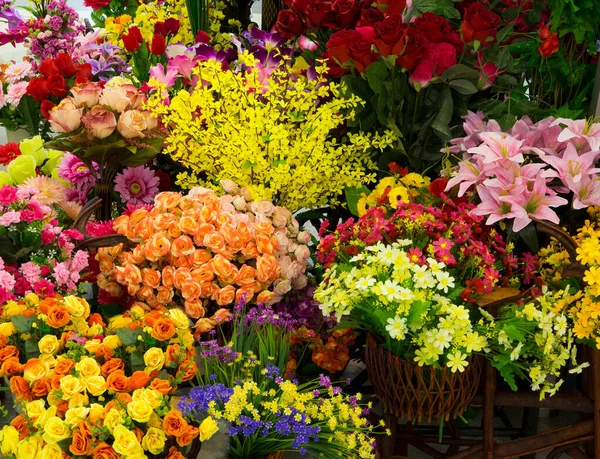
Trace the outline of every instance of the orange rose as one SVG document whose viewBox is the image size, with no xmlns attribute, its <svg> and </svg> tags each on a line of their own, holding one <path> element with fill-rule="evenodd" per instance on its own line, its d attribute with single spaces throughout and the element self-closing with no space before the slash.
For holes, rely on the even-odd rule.
<svg viewBox="0 0 600 459">
<path fill-rule="evenodd" d="M 226 322 L 230 320 L 233 316 L 233 315 L 229 309 L 225 308 L 220 308 L 213 314 L 212 319 L 216 320 L 217 322 L 221 324 Z"/>
<path fill-rule="evenodd" d="M 24 440 L 24 439 L 31 434 L 28 428 L 29 421 L 26 418 L 24 414 L 20 414 L 14 418 L 10 423 L 11 427 L 12 426 L 19 432 L 20 440 Z"/>
<path fill-rule="evenodd" d="M 163 233 L 156 233 L 146 242 L 145 247 L 144 254 L 146 258 L 150 261 L 157 261 L 166 256 L 170 251 L 171 246 L 171 242 L 169 238 Z"/>
<path fill-rule="evenodd" d="M 102 375 L 106 378 L 112 373 L 116 371 L 124 371 L 125 367 L 124 363 L 121 359 L 117 358 L 112 358 L 104 363 L 101 368 Z"/>
<path fill-rule="evenodd" d="M 4 348 L 8 343 L 8 338 L 6 336 L 2 335 L 0 335 L 0 348 Z"/>
<path fill-rule="evenodd" d="M 65 400 L 61 400 L 55 405 L 57 410 L 56 415 L 57 416 L 64 419 L 65 414 L 69 409 L 69 402 Z"/>
<path fill-rule="evenodd" d="M 47 377 L 43 377 L 35 382 L 32 388 L 32 392 L 33 396 L 37 399 L 41 398 L 48 394 L 52 389 L 51 379 Z"/>
<path fill-rule="evenodd" d="M 265 235 L 269 236 L 273 234 L 274 234 L 275 230 L 271 222 L 267 220 L 263 220 L 263 221 L 258 222 L 254 227 L 257 234 Z"/>
<path fill-rule="evenodd" d="M 180 361 L 181 355 L 181 346 L 178 344 L 168 345 L 166 352 L 165 353 L 166 359 L 168 363 L 177 363 Z"/>
<path fill-rule="evenodd" d="M 186 300 L 184 304 L 184 308 L 186 313 L 190 318 L 195 319 L 201 318 L 205 315 L 206 311 L 201 301 L 197 300 Z"/>
<path fill-rule="evenodd" d="M 176 218 L 174 214 L 166 213 L 161 213 L 154 218 L 152 223 L 155 230 L 160 232 L 161 231 L 165 231 L 171 228 L 176 222 Z"/>
<path fill-rule="evenodd" d="M 161 284 L 161 276 L 159 272 L 155 270 L 147 268 L 143 268 L 142 271 L 142 281 L 145 285 L 154 289 L 159 287 Z"/>
<path fill-rule="evenodd" d="M 19 376 L 12 376 L 10 379 L 10 388 L 12 393 L 16 396 L 17 400 L 23 401 L 32 401 L 32 395 L 29 386 L 27 382 L 23 377 Z"/>
<path fill-rule="evenodd" d="M 176 438 L 177 443 L 181 446 L 183 447 L 189 445 L 194 439 L 198 437 L 199 433 L 199 432 L 198 428 L 192 426 L 188 426 L 185 432 L 180 436 Z"/>
<path fill-rule="evenodd" d="M 228 285 L 213 294 L 212 299 L 216 301 L 219 306 L 225 306 L 230 304 L 234 302 L 235 296 L 235 289 L 232 285 Z"/>
<path fill-rule="evenodd" d="M 114 408 L 121 411 L 125 410 L 125 406 L 132 401 L 132 395 L 125 393 L 119 393 L 116 398 L 116 399 L 111 401 L 106 404 L 105 409 L 105 413 L 107 413 Z"/>
<path fill-rule="evenodd" d="M 256 301 L 260 304 L 264 304 L 269 303 L 269 301 L 276 295 L 272 292 L 267 290 L 263 290 L 258 296 Z"/>
<path fill-rule="evenodd" d="M 129 216 L 129 220 L 132 225 L 135 225 L 139 223 L 148 216 L 148 211 L 144 208 L 138 208 Z"/>
<path fill-rule="evenodd" d="M 206 263 L 200 267 L 192 270 L 191 273 L 194 280 L 201 284 L 205 282 L 210 282 L 214 279 L 215 275 L 213 269 L 212 261 L 208 263 Z"/>
<path fill-rule="evenodd" d="M 48 310 L 46 321 L 49 326 L 53 328 L 58 328 L 62 327 L 66 325 L 70 322 L 70 315 L 68 311 L 64 307 L 60 306 L 51 306 Z"/>
<path fill-rule="evenodd" d="M 219 286 L 214 283 L 210 282 L 206 282 L 200 286 L 200 298 L 204 299 L 209 298 L 213 296 L 215 292 L 219 291 Z"/>
<path fill-rule="evenodd" d="M 104 442 L 101 442 L 94 448 L 93 453 L 93 459 L 119 459 L 119 456 L 114 450 L 111 446 Z"/>
<path fill-rule="evenodd" d="M 256 235 L 256 242 L 258 251 L 262 254 L 273 254 L 275 248 L 270 238 L 267 236 L 260 234 Z"/>
<path fill-rule="evenodd" d="M 246 244 L 253 240 L 253 236 L 251 231 L 247 224 L 244 222 L 240 222 L 237 227 L 237 235 L 241 242 L 245 243 Z"/>
<path fill-rule="evenodd" d="M 165 305 L 169 304 L 173 299 L 174 295 L 174 292 L 172 288 L 165 287 L 160 285 L 157 289 L 156 294 L 156 299 L 160 304 Z"/>
<path fill-rule="evenodd" d="M 246 303 L 248 303 L 252 300 L 254 296 L 254 292 L 252 288 L 252 284 L 236 290 L 235 299 L 235 304 L 238 304 L 243 301 Z"/>
<path fill-rule="evenodd" d="M 106 324 L 103 320 L 100 314 L 96 313 L 92 313 L 94 314 L 91 314 L 88 320 L 88 325 L 91 326 L 98 324 L 104 327 Z"/>
<path fill-rule="evenodd" d="M 200 291 L 201 284 L 193 279 L 189 279 L 184 281 L 181 286 L 181 293 L 182 297 L 186 300 L 195 300 L 200 297 L 201 289 Z"/>
<path fill-rule="evenodd" d="M 100 271 L 103 273 L 109 273 L 113 270 L 114 266 L 113 258 L 109 256 L 103 256 L 97 255 L 96 259 L 97 259 L 99 266 Z"/>
<path fill-rule="evenodd" d="M 210 249 L 214 253 L 218 253 L 222 252 L 225 248 L 225 240 L 223 236 L 220 232 L 212 231 L 205 234 L 203 240 L 203 245 Z"/>
<path fill-rule="evenodd" d="M 260 254 L 257 247 L 256 243 L 253 241 L 249 241 L 244 247 L 241 252 L 244 256 L 251 258 L 257 258 Z"/>
<path fill-rule="evenodd" d="M 118 234 L 127 235 L 127 229 L 129 225 L 129 216 L 122 215 L 124 216 L 120 216 L 114 220 L 113 224 L 113 228 Z"/>
<path fill-rule="evenodd" d="M 185 235 L 177 237 L 172 243 L 171 248 L 171 254 L 175 257 L 182 257 L 190 255 L 194 253 L 195 249 L 194 243 L 190 237 Z"/>
<path fill-rule="evenodd" d="M 173 446 L 172 446 L 169 451 L 169 453 L 166 459 L 185 459 L 185 458 L 179 451 L 177 447 Z"/>
<path fill-rule="evenodd" d="M 181 376 L 182 383 L 188 381 L 194 378 L 196 374 L 198 369 L 196 363 L 190 360 L 185 359 L 178 367 L 177 376 Z"/>
<path fill-rule="evenodd" d="M 171 410 L 165 416 L 163 420 L 163 430 L 167 436 L 168 435 L 178 437 L 184 434 L 187 430 L 188 424 L 183 418 L 180 412 Z"/>
<path fill-rule="evenodd" d="M 151 333 L 151 336 L 160 341 L 167 341 L 175 335 L 176 331 L 175 325 L 171 321 L 167 319 L 161 318 L 154 323 Z"/>
<path fill-rule="evenodd" d="M 239 285 L 246 285 L 255 282 L 256 274 L 257 274 L 256 269 L 248 265 L 244 264 L 240 269 L 236 282 Z"/>
<path fill-rule="evenodd" d="M 159 310 L 153 310 L 146 314 L 143 319 L 144 325 L 149 327 L 153 327 L 155 322 L 162 318 L 163 316 L 163 312 Z"/>
<path fill-rule="evenodd" d="M 128 380 L 128 386 L 130 390 L 134 390 L 142 388 L 146 386 L 150 379 L 150 376 L 146 372 L 142 371 L 135 371 L 132 375 Z"/>
<path fill-rule="evenodd" d="M 200 267 L 205 264 L 209 262 L 212 258 L 210 252 L 204 249 L 196 249 L 190 258 L 192 263 L 193 267 Z"/>
<path fill-rule="evenodd" d="M 210 223 L 214 222 L 217 218 L 219 209 L 212 208 L 207 205 L 206 205 L 200 209 L 200 217 L 201 221 L 206 223 Z"/>
<path fill-rule="evenodd" d="M 191 272 L 188 268 L 182 267 L 175 270 L 173 277 L 173 286 L 179 289 L 182 289 L 184 282 L 188 280 L 193 280 Z"/>
<path fill-rule="evenodd" d="M 113 357 L 113 352 L 110 348 L 103 344 L 100 344 L 96 350 L 95 352 L 95 356 L 98 357 L 103 357 L 105 361 L 109 360 Z"/>
<path fill-rule="evenodd" d="M 216 320 L 209 318 L 200 318 L 194 326 L 195 331 L 194 335 L 197 339 L 200 334 L 207 333 L 215 328 L 218 324 Z"/>
<path fill-rule="evenodd" d="M 150 388 L 156 390 L 162 394 L 167 395 L 171 392 L 173 388 L 169 382 L 165 380 L 158 378 L 154 378 L 150 384 Z"/>
<path fill-rule="evenodd" d="M 120 267 L 115 270 L 123 270 L 124 281 L 120 283 L 129 284 L 138 284 L 142 282 L 142 274 L 140 270 L 136 265 L 132 264 L 127 264 L 124 269 Z"/>
<path fill-rule="evenodd" d="M 183 215 L 180 219 L 178 223 L 178 228 L 184 233 L 189 234 L 193 236 L 197 233 L 198 228 L 197 221 L 192 216 L 188 215 Z"/>
<path fill-rule="evenodd" d="M 116 370 L 109 374 L 107 378 L 107 386 L 109 391 L 118 392 L 126 392 L 129 390 L 128 383 L 128 378 L 124 374 L 123 370 Z"/>
<path fill-rule="evenodd" d="M 39 302 L 37 306 L 40 311 L 44 314 L 47 314 L 50 307 L 58 305 L 61 298 L 62 297 L 56 296 L 54 297 L 48 297 Z"/>
<path fill-rule="evenodd" d="M 72 454 L 76 456 L 86 456 L 91 454 L 92 450 L 92 438 L 80 430 L 75 430 L 72 434 L 72 438 L 70 443 L 69 449 Z"/>
<path fill-rule="evenodd" d="M 204 238 L 207 234 L 212 232 L 216 230 L 215 226 L 209 223 L 200 223 L 196 232 L 193 239 L 196 246 L 204 246 Z"/>
<path fill-rule="evenodd" d="M 19 352 L 17 347 L 15 346 L 10 345 L 0 349 L 0 362 L 4 362 L 7 360 L 20 357 L 19 356 Z"/>
<path fill-rule="evenodd" d="M 55 390 L 59 390 L 61 389 L 60 384 L 61 379 L 66 375 L 62 375 L 54 374 L 51 377 L 51 387 L 53 391 Z"/>
<path fill-rule="evenodd" d="M 215 274 L 222 278 L 229 278 L 235 274 L 233 273 L 237 274 L 237 268 L 233 264 L 220 254 L 217 254 L 213 259 L 213 270 Z"/>
<path fill-rule="evenodd" d="M 141 428 L 135 427 L 133 431 L 139 443 L 141 444 L 144 436 L 144 432 L 140 429 Z"/>
<path fill-rule="evenodd" d="M 151 302 L 155 301 L 155 297 L 154 290 L 146 285 L 142 285 L 138 291 L 137 290 L 136 295 L 138 298 L 143 300 L 149 304 L 151 304 Z"/>
<path fill-rule="evenodd" d="M 65 376 L 69 374 L 71 370 L 75 365 L 74 361 L 70 359 L 60 359 L 56 361 L 56 364 L 54 368 L 54 375 L 63 376 Z"/>
<path fill-rule="evenodd" d="M 21 374 L 23 371 L 23 365 L 19 361 L 18 357 L 14 357 L 8 359 L 3 362 L 0 368 L 0 374 L 4 376 L 11 376 Z"/>
<path fill-rule="evenodd" d="M 276 258 L 271 255 L 265 254 L 257 259 L 257 280 L 260 282 L 272 282 L 277 279 L 280 275 L 280 267 L 278 262 Z"/>
</svg>

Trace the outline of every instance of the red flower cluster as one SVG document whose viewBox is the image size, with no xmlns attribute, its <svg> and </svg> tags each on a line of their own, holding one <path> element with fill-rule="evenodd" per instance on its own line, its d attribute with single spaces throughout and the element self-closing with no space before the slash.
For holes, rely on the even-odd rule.
<svg viewBox="0 0 600 459">
<path fill-rule="evenodd" d="M 543 26 L 539 31 L 539 36 L 542 41 L 542 44 L 538 48 L 541 56 L 545 58 L 549 57 L 558 51 L 559 47 L 559 41 L 557 33 L 555 32 L 551 34 L 550 30 L 547 26 Z"/>
<path fill-rule="evenodd" d="M 460 28 L 464 43 L 472 43 L 476 41 L 480 43 L 493 42 L 496 38 L 496 34 L 501 18 L 481 3 L 473 3 L 465 9 L 463 16 L 463 21 Z"/>
<path fill-rule="evenodd" d="M 19 143 L 9 142 L 3 145 L 0 145 L 0 165 L 7 166 L 12 160 L 21 155 L 20 147 Z"/>
<path fill-rule="evenodd" d="M 178 33 L 180 26 L 180 22 L 174 18 L 170 18 L 164 21 L 155 22 L 154 34 L 151 43 L 146 43 L 147 49 L 154 55 L 161 55 L 165 52 L 168 39 L 169 36 L 173 36 Z M 127 51 L 132 53 L 138 51 L 142 45 L 145 42 L 140 30 L 137 26 L 131 26 L 128 30 L 121 38 Z"/>
<path fill-rule="evenodd" d="M 97 11 L 104 7 L 106 7 L 110 5 L 110 0 L 84 0 L 83 5 L 91 8 L 95 11 Z"/>
<path fill-rule="evenodd" d="M 92 69 L 90 64 L 76 64 L 68 53 L 61 53 L 55 59 L 47 58 L 39 65 L 38 70 L 41 76 L 34 78 L 30 80 L 27 88 L 26 93 L 32 97 L 41 104 L 41 111 L 46 118 L 47 114 L 55 104 L 49 99 L 53 97 L 60 99 L 64 97 L 74 84 L 82 84 L 89 81 L 92 77 Z"/>
</svg>

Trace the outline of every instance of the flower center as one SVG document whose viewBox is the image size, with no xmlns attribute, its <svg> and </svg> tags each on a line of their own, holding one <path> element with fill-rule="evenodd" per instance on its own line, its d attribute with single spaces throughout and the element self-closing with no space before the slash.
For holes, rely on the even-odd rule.
<svg viewBox="0 0 600 459">
<path fill-rule="evenodd" d="M 76 172 L 85 172 L 87 169 L 87 167 L 83 165 L 82 165 L 78 167 L 77 168 Z"/>
<path fill-rule="evenodd" d="M 135 182 L 130 185 L 130 191 L 135 194 L 137 194 L 141 192 L 141 185 Z"/>
</svg>

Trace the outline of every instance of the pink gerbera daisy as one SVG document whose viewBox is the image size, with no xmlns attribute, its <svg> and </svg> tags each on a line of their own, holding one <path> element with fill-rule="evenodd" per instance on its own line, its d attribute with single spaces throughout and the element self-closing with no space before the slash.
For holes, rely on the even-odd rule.
<svg viewBox="0 0 600 459">
<path fill-rule="evenodd" d="M 115 178 L 115 190 L 120 193 L 123 203 L 134 205 L 143 204 L 151 204 L 158 191 L 159 178 L 155 176 L 153 171 L 149 168 L 145 166 L 131 167 L 126 169 L 121 173 L 117 174 Z"/>
<path fill-rule="evenodd" d="M 58 170 L 60 177 L 76 185 L 83 184 L 94 183 L 94 178 L 90 171 L 82 161 L 71 153 L 66 153 L 63 157 L 59 166 Z M 98 166 L 94 163 L 96 170 Z"/>
<path fill-rule="evenodd" d="M 26 180 L 23 185 L 33 187 L 37 189 L 39 192 L 31 197 L 40 203 L 46 205 L 50 205 L 59 203 L 65 200 L 65 189 L 61 182 L 50 177 L 44 176 L 39 176 L 35 177 L 31 177 Z"/>
</svg>

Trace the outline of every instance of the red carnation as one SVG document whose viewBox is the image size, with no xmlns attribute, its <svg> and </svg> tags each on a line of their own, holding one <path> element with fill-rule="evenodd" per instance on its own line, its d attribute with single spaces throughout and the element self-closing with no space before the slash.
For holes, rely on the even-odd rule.
<svg viewBox="0 0 600 459">
<path fill-rule="evenodd" d="M 19 143 L 9 142 L 4 145 L 0 145 L 0 165 L 7 166 L 12 160 L 21 155 Z"/>
<path fill-rule="evenodd" d="M 103 7 L 106 7 L 110 5 L 110 0 L 84 0 L 83 4 L 88 7 L 92 8 L 95 11 L 97 11 Z"/>
</svg>

